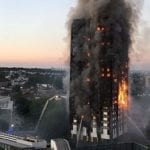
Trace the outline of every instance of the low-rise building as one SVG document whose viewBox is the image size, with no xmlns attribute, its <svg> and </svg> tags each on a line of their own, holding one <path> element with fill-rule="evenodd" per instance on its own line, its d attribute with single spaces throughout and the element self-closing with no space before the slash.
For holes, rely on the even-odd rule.
<svg viewBox="0 0 150 150">
<path fill-rule="evenodd" d="M 22 137 L 8 134 L 0 132 L 0 148 L 4 148 L 6 150 L 25 150 L 40 149 L 40 150 L 48 148 L 47 147 L 47 142 L 45 140 L 32 137 Z"/>
<path fill-rule="evenodd" d="M 43 97 L 41 96 L 46 97 L 48 97 L 52 95 L 52 92 L 53 94 L 55 90 L 54 89 L 53 85 L 49 84 L 37 84 L 37 96 Z"/>
<path fill-rule="evenodd" d="M 52 139 L 50 144 L 51 146 L 51 150 L 71 150 L 69 143 L 66 139 Z"/>
<path fill-rule="evenodd" d="M 12 123 L 12 119 L 13 107 L 13 101 L 10 100 L 12 99 L 8 96 L 0 96 L 0 130 L 3 131 L 7 130 L 9 125 Z"/>
<path fill-rule="evenodd" d="M 10 83 L 10 81 L 1 81 L 0 84 L 0 88 L 3 87 L 8 87 L 8 86 Z"/>
<path fill-rule="evenodd" d="M 28 80 L 28 78 L 20 76 L 20 77 L 17 78 L 11 81 L 11 85 L 13 86 L 20 85 L 21 86 L 25 84 Z"/>
<path fill-rule="evenodd" d="M 13 110 L 13 100 L 12 102 L 10 96 L 0 96 L 0 109 L 5 110 Z"/>
</svg>

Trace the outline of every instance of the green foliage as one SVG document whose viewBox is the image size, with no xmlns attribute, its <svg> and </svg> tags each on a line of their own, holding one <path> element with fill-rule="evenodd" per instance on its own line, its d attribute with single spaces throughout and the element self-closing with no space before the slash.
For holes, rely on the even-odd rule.
<svg viewBox="0 0 150 150">
<path fill-rule="evenodd" d="M 37 100 L 32 100 L 30 106 L 30 116 L 29 116 L 33 123 L 36 123 L 37 122 L 39 118 L 43 108 L 47 100 L 48 99 L 41 99 Z"/>
<path fill-rule="evenodd" d="M 17 93 L 17 94 L 21 92 L 20 86 L 18 85 L 17 85 L 12 88 L 12 92 Z"/>
<path fill-rule="evenodd" d="M 49 77 L 47 75 L 43 76 L 45 75 L 36 74 L 34 75 L 29 76 L 29 79 L 27 83 L 28 86 L 36 86 L 36 84 L 40 83 L 44 83 L 42 84 L 47 83 L 49 82 Z"/>
<path fill-rule="evenodd" d="M 49 102 L 49 104 L 46 110 L 41 122 L 40 123 L 38 131 L 38 135 L 43 138 L 48 139 L 48 140 L 52 138 L 63 138 L 67 136 L 68 130 L 68 115 L 66 107 L 66 101 L 63 99 L 59 101 L 55 101 Z"/>
<path fill-rule="evenodd" d="M 0 119 L 0 131 L 6 131 L 8 129 L 9 125 L 9 123 L 4 120 Z"/>
<path fill-rule="evenodd" d="M 44 104 L 45 104 L 47 99 L 45 98 L 44 100 L 44 98 L 36 100 L 34 99 L 27 99 L 26 97 L 21 94 L 23 93 L 18 93 L 15 97 L 16 112 L 21 116 L 25 118 L 31 122 L 35 124 L 37 122 L 43 108 Z"/>
<path fill-rule="evenodd" d="M 34 75 L 30 75 L 29 78 L 29 79 L 25 86 L 27 87 L 36 86 L 36 84 L 50 84 L 54 85 L 57 89 L 62 89 L 63 87 L 63 78 L 62 77 L 58 77 L 53 75 L 53 76 L 46 75 L 42 75 L 38 73 Z"/>
<path fill-rule="evenodd" d="M 19 75 L 20 74 L 16 73 L 12 75 L 11 74 L 11 79 L 14 79 L 19 77 Z"/>
<path fill-rule="evenodd" d="M 15 104 L 16 102 L 17 113 L 22 116 L 26 117 L 30 115 L 30 109 L 31 101 L 27 99 L 21 95 L 18 95 L 16 98 Z"/>
<path fill-rule="evenodd" d="M 5 72 L 0 72 L 0 82 L 3 82 L 8 81 L 5 77 L 6 73 L 5 75 Z"/>
</svg>

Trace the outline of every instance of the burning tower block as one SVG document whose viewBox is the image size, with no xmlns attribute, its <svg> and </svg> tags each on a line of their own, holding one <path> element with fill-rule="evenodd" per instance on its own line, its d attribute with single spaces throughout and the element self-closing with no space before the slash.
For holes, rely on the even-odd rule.
<svg viewBox="0 0 150 150">
<path fill-rule="evenodd" d="M 70 93 L 70 121 L 71 131 L 72 137 L 77 137 L 78 140 L 84 140 L 85 135 L 89 141 L 94 142 L 94 141 L 98 142 L 102 140 L 110 140 L 114 139 L 127 132 L 127 119 L 128 97 L 128 51 L 130 44 L 130 39 L 129 32 L 130 28 L 129 21 L 129 17 L 126 13 L 126 8 L 123 0 L 119 0 L 115 1 L 111 0 L 111 1 L 98 11 L 92 18 L 88 18 L 78 19 L 74 20 L 72 24 L 71 41 L 71 64 Z"/>
</svg>

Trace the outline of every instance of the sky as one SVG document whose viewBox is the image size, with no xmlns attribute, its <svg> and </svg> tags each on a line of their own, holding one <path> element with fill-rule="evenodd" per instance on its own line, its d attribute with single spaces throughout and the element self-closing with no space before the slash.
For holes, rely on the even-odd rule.
<svg viewBox="0 0 150 150">
<path fill-rule="evenodd" d="M 10 67 L 41 67 L 43 68 L 58 67 L 60 68 L 64 66 L 64 63 L 66 59 L 65 52 L 67 45 L 67 41 L 64 40 L 67 34 L 65 25 L 67 21 L 68 13 L 71 7 L 75 6 L 76 0 L 0 0 L 0 68 L 5 66 Z M 148 50 L 150 46 L 147 41 L 146 46 L 146 51 L 144 48 L 144 53 L 143 55 L 139 49 L 135 56 L 135 53 L 131 62 L 132 67 L 141 68 L 150 66 L 150 61 L 149 59 L 150 53 Z M 141 17 L 144 23 L 141 32 L 147 32 L 143 29 L 149 28 L 148 22 L 150 22 L 149 18 L 150 14 L 150 0 L 145 0 L 143 11 Z M 144 44 L 145 44 L 144 40 L 139 38 Z M 142 58 L 138 57 L 142 54 Z M 145 24 L 147 25 L 145 28 Z"/>
<path fill-rule="evenodd" d="M 65 44 L 64 39 L 66 35 L 65 23 L 66 23 L 68 11 L 73 4 L 73 0 L 0 0 L 0 67 L 5 66 L 13 66 L 36 67 L 49 67 L 53 66 L 60 67 L 64 64 L 64 56 Z"/>
<path fill-rule="evenodd" d="M 150 71 L 150 0 L 144 0 L 144 4 L 145 5 L 141 6 L 142 10 L 139 16 L 140 16 L 139 22 L 137 30 L 135 28 L 135 38 L 132 46 L 134 50 L 131 49 L 132 55 L 130 55 L 130 68 L 134 70 L 146 70 Z"/>
</svg>

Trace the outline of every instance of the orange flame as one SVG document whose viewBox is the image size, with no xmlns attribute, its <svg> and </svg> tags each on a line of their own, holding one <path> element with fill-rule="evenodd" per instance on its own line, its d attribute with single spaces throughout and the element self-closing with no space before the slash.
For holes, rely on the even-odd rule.
<svg viewBox="0 0 150 150">
<path fill-rule="evenodd" d="M 97 31 L 101 31 L 101 28 L 99 27 L 97 27 Z"/>
<path fill-rule="evenodd" d="M 122 80 L 121 84 L 120 82 L 119 84 L 119 88 L 118 101 L 120 107 L 124 109 L 127 109 L 128 102 L 128 98 L 127 89 L 128 88 L 127 85 L 126 81 Z"/>
<path fill-rule="evenodd" d="M 102 72 L 101 77 L 104 77 L 106 75 L 103 73 Z"/>
<path fill-rule="evenodd" d="M 97 29 L 95 29 L 99 32 L 105 31 L 105 28 L 101 26 L 97 26 Z"/>
<path fill-rule="evenodd" d="M 86 78 L 86 82 L 90 82 L 92 80 L 90 78 Z"/>
</svg>

